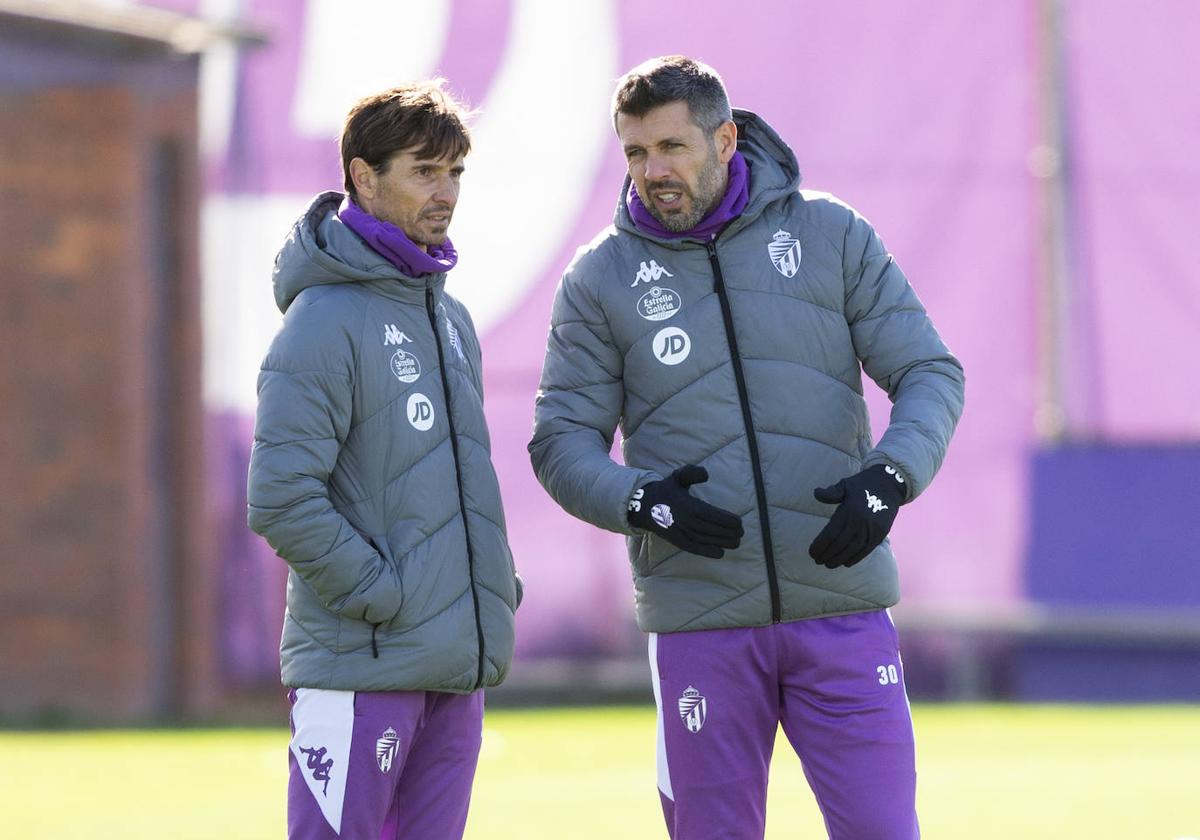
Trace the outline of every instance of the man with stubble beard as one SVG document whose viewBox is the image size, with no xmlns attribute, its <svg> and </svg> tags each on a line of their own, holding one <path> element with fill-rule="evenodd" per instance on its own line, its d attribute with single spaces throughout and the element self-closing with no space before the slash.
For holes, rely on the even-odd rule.
<svg viewBox="0 0 1200 840">
<path fill-rule="evenodd" d="M 444 289 L 458 256 L 447 235 L 471 143 L 461 108 L 439 85 L 434 82 L 404 85 L 361 100 L 349 113 L 340 141 L 346 191 L 320 194 L 291 232 L 276 260 L 273 290 L 284 321 L 261 367 L 254 446 L 249 471 L 249 523 L 290 566 L 281 651 L 282 678 L 292 704 L 287 833 L 292 840 L 462 837 L 482 735 L 483 688 L 501 683 L 510 668 L 521 585 L 513 566 L 483 410 L 480 346 L 467 310 Z"/>
<path fill-rule="evenodd" d="M 683 56 L 648 60 L 618 81 L 611 112 L 628 168 L 613 224 L 577 255 L 556 292 L 530 451 L 537 478 L 565 511 L 628 538 L 639 626 L 649 634 L 650 669 L 658 708 L 658 788 L 672 840 L 763 838 L 768 769 L 777 727 L 782 724 L 817 798 L 831 839 L 917 838 L 914 739 L 896 633 L 886 609 L 899 600 L 897 564 L 886 536 L 901 506 L 913 502 L 935 477 L 963 406 L 962 367 L 945 346 L 909 283 L 866 219 L 829 194 L 800 190 L 796 156 L 762 118 L 730 107 L 723 82 L 713 69 Z M 871 435 L 861 376 L 864 371 L 893 401 L 891 421 L 878 442 Z M 616 427 L 623 433 L 623 466 L 609 457 Z"/>
</svg>

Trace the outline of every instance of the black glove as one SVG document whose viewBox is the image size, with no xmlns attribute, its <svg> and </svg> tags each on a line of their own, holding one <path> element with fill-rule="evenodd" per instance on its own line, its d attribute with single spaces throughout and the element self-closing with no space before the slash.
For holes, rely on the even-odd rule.
<svg viewBox="0 0 1200 840">
<path fill-rule="evenodd" d="M 903 476 L 894 467 L 877 464 L 827 487 L 814 490 L 814 497 L 821 503 L 838 505 L 832 517 L 810 546 L 809 554 L 819 564 L 831 569 L 858 563 L 880 544 L 887 535 L 906 496 Z"/>
<path fill-rule="evenodd" d="M 631 525 L 658 535 L 684 551 L 712 558 L 720 558 L 726 549 L 737 548 L 744 533 L 740 518 L 732 513 L 709 504 L 690 495 L 688 487 L 708 480 L 708 472 L 698 465 L 688 465 L 678 469 L 665 479 L 648 483 L 634 493 L 628 503 L 627 518 Z"/>
</svg>

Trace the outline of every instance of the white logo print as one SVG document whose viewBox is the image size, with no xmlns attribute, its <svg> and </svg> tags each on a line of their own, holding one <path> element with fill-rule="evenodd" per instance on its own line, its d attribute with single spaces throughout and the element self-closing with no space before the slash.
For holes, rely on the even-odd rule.
<svg viewBox="0 0 1200 840">
<path fill-rule="evenodd" d="M 662 276 L 673 277 L 673 274 L 663 267 L 658 265 L 655 260 L 650 260 L 649 263 L 642 261 L 631 287 L 636 287 L 639 282 L 657 282 Z"/>
<path fill-rule="evenodd" d="M 872 494 L 868 491 L 863 491 L 866 493 L 867 501 L 867 506 L 870 511 L 874 513 L 878 513 L 889 508 L 887 505 L 883 504 L 879 497 Z"/>
<path fill-rule="evenodd" d="M 636 512 L 641 510 L 641 500 L 644 495 L 644 488 L 638 490 L 631 496 L 626 509 L 631 512 Z"/>
<path fill-rule="evenodd" d="M 771 261 L 779 272 L 786 278 L 792 278 L 797 273 L 801 260 L 801 245 L 790 233 L 781 229 L 774 234 L 772 242 L 768 243 L 768 251 Z"/>
<path fill-rule="evenodd" d="M 651 509 L 651 517 L 663 528 L 670 528 L 673 523 L 673 516 L 669 505 L 661 504 L 656 504 Z"/>
<path fill-rule="evenodd" d="M 392 356 L 390 360 L 390 366 L 392 371 L 399 380 L 404 383 L 413 383 L 421 376 L 421 368 L 418 359 L 412 354 L 399 348 Z"/>
<path fill-rule="evenodd" d="M 885 473 L 893 476 L 898 483 L 903 484 L 904 480 L 903 476 L 892 466 L 885 466 Z"/>
<path fill-rule="evenodd" d="M 407 400 L 407 418 L 411 425 L 419 431 L 428 431 L 434 423 L 434 413 L 433 406 L 429 398 L 420 393 L 413 393 Z"/>
<path fill-rule="evenodd" d="M 690 685 L 684 691 L 678 701 L 679 712 L 683 723 L 690 732 L 698 733 L 706 721 L 707 705 L 706 698 L 696 689 Z"/>
<path fill-rule="evenodd" d="M 690 353 L 691 344 L 689 336 L 682 329 L 675 327 L 668 327 L 661 330 L 656 334 L 652 343 L 652 350 L 657 360 L 666 365 L 673 366 L 682 363 Z"/>
<path fill-rule="evenodd" d="M 376 742 L 376 759 L 381 772 L 387 774 L 392 766 L 398 751 L 399 743 L 399 738 L 394 728 L 389 727 Z"/>
<path fill-rule="evenodd" d="M 637 307 L 639 315 L 647 320 L 654 321 L 666 320 L 678 312 L 681 307 L 681 300 L 675 291 L 667 288 L 654 286 L 638 300 Z"/>
<path fill-rule="evenodd" d="M 384 326 L 384 345 L 401 345 L 406 342 L 412 342 L 412 339 L 398 329 L 396 325 L 389 324 Z"/>
<path fill-rule="evenodd" d="M 461 343 L 458 330 L 447 315 L 445 322 L 451 347 L 455 350 L 460 360 L 466 362 L 465 356 L 461 347 Z"/>
</svg>

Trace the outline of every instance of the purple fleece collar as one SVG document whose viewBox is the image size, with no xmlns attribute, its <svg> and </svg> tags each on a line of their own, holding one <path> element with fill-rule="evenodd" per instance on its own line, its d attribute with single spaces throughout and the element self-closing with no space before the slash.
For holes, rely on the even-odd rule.
<svg viewBox="0 0 1200 840">
<path fill-rule="evenodd" d="M 449 237 L 439 246 L 430 246 L 428 253 L 413 242 L 400 228 L 366 213 L 346 195 L 338 211 L 338 215 L 342 222 L 357 234 L 372 248 L 408 277 L 417 278 L 424 275 L 449 271 L 456 265 L 458 255 Z"/>
<path fill-rule="evenodd" d="M 735 152 L 728 165 L 728 184 L 726 192 L 720 203 L 692 229 L 678 232 L 668 230 L 648 210 L 638 194 L 636 188 L 631 181 L 626 200 L 630 215 L 637 227 L 660 238 L 674 239 L 684 237 L 706 239 L 716 235 L 730 221 L 741 213 L 748 204 L 749 196 L 748 164 L 740 152 Z"/>
</svg>

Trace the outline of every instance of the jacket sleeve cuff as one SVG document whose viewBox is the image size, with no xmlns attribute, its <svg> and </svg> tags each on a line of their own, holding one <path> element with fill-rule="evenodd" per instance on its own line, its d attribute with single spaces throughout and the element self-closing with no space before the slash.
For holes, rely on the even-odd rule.
<svg viewBox="0 0 1200 840">
<path fill-rule="evenodd" d="M 912 471 L 904 466 L 898 459 L 894 459 L 876 450 L 869 454 L 863 463 L 863 469 L 877 465 L 884 465 L 897 471 L 903 480 L 904 491 L 905 495 L 903 503 L 911 502 L 918 494 L 912 475 Z"/>
</svg>

